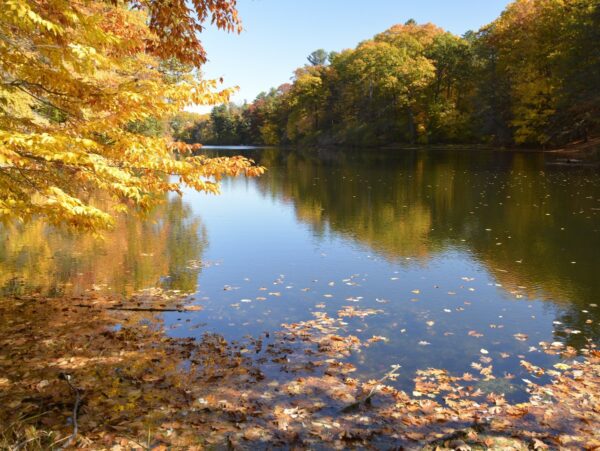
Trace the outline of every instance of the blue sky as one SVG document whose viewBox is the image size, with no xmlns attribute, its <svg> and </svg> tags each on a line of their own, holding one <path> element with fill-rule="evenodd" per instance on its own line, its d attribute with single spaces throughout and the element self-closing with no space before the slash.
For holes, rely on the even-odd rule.
<svg viewBox="0 0 600 451">
<path fill-rule="evenodd" d="M 470 29 L 476 30 L 496 18 L 510 1 L 506 0 L 238 0 L 238 7 L 244 28 L 240 35 L 226 33 L 209 27 L 200 35 L 208 54 L 209 61 L 202 69 L 206 78 L 224 77 L 224 86 L 239 86 L 240 90 L 233 100 L 239 103 L 245 99 L 251 101 L 261 92 L 289 81 L 294 69 L 306 63 L 306 56 L 316 49 L 323 48 L 328 51 L 354 47 L 361 41 L 367 39 L 397 23 L 403 23 L 412 17 L 419 23 L 431 22 L 459 35 Z M 198 111 L 207 111 L 206 107 Z"/>
</svg>

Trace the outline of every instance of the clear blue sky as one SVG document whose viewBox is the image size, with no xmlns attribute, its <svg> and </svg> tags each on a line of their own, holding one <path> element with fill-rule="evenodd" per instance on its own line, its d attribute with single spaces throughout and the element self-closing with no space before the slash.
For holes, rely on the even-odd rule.
<svg viewBox="0 0 600 451">
<path fill-rule="evenodd" d="M 508 4 L 510 0 L 238 0 L 238 7 L 244 28 L 241 35 L 230 34 L 208 27 L 201 36 L 210 60 L 204 67 L 203 71 L 206 78 L 224 78 L 225 86 L 239 86 L 241 91 L 232 99 L 237 102 L 251 101 L 261 92 L 289 81 L 294 69 L 306 63 L 306 56 L 316 49 L 323 48 L 328 51 L 350 48 L 397 23 L 403 23 L 412 17 L 419 23 L 431 22 L 459 35 L 471 29 L 476 30 L 495 19 Z"/>
</svg>

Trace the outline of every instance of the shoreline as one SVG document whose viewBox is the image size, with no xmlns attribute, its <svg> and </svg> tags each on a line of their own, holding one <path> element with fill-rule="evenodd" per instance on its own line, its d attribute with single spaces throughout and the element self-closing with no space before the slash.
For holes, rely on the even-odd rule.
<svg viewBox="0 0 600 451">
<path fill-rule="evenodd" d="M 327 150 L 340 150 L 344 149 L 359 150 L 380 150 L 389 151 L 394 150 L 411 151 L 434 150 L 477 151 L 528 153 L 536 153 L 569 157 L 574 157 L 587 162 L 594 161 L 600 162 L 600 137 L 591 139 L 586 142 L 578 142 L 555 148 L 547 148 L 494 146 L 481 144 L 408 144 L 391 144 L 368 146 L 355 146 L 343 144 L 330 144 L 326 145 L 312 144 L 259 145 L 245 144 L 203 144 L 202 149 L 212 150 L 227 149 L 252 150 L 261 149 L 276 148 L 293 150 L 304 149 Z"/>
</svg>

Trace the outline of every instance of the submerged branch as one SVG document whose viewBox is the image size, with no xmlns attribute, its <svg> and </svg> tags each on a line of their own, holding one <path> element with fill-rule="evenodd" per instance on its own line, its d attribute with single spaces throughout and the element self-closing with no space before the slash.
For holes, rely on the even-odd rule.
<svg viewBox="0 0 600 451">
<path fill-rule="evenodd" d="M 88 308 L 97 308 L 101 310 L 126 311 L 131 311 L 154 312 L 182 312 L 187 311 L 183 308 L 175 309 L 164 308 L 160 308 L 124 307 L 117 306 L 103 307 L 81 304 L 77 304 L 73 307 Z"/>
<path fill-rule="evenodd" d="M 351 404 L 341 409 L 341 413 L 347 413 L 354 410 L 359 408 L 361 404 L 368 404 L 372 398 L 377 392 L 380 388 L 382 383 L 389 379 L 394 379 L 398 376 L 398 372 L 401 366 L 396 364 L 397 365 L 392 365 L 392 369 L 388 372 L 380 379 L 377 382 L 370 390 L 366 397 Z"/>
<path fill-rule="evenodd" d="M 72 376 L 68 374 L 61 374 L 61 378 L 65 380 L 75 395 L 75 401 L 72 413 L 73 423 L 73 432 L 67 441 L 61 449 L 65 449 L 69 447 L 75 440 L 77 436 L 78 432 L 78 423 L 77 419 L 78 411 L 81 400 L 79 389 L 71 383 Z"/>
</svg>

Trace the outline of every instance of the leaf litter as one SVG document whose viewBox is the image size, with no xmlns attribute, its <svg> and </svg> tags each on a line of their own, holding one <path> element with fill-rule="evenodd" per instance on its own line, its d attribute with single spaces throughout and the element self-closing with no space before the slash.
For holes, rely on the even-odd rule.
<svg viewBox="0 0 600 451">
<path fill-rule="evenodd" d="M 49 447 L 65 442 L 73 431 L 73 392 L 63 378 L 66 373 L 83 398 L 77 412 L 79 431 L 74 446 L 89 449 L 148 449 L 224 447 L 247 449 L 282 447 L 373 448 L 407 447 L 429 449 L 459 449 L 510 446 L 516 449 L 575 448 L 596 449 L 600 444 L 597 427 L 600 422 L 600 353 L 591 344 L 579 352 L 561 342 L 539 342 L 539 350 L 565 359 L 548 370 L 522 360 L 521 365 L 531 376 L 526 379 L 529 401 L 516 404 L 509 403 L 501 391 L 483 390 L 492 382 L 512 379 L 513 375 L 496 376 L 487 351 L 481 348 L 481 361 L 471 365 L 479 374 L 454 375 L 443 369 L 418 369 L 410 395 L 386 383 L 386 374 L 380 380 L 361 380 L 351 376 L 356 368 L 344 359 L 371 345 L 385 346 L 389 338 L 377 335 L 365 340 L 347 333 L 346 317 L 362 319 L 383 311 L 343 306 L 335 316 L 315 311 L 311 320 L 282 325 L 281 330 L 230 343 L 217 333 L 207 333 L 197 339 L 168 337 L 164 334 L 160 312 L 111 310 L 107 307 L 122 305 L 177 307 L 185 312 L 189 297 L 182 293 L 147 292 L 126 302 L 93 296 L 83 299 L 24 298 L 0 300 L 0 312 L 5 320 L 0 329 L 0 406 L 0 424 L 12 426 L 3 429 L 3 438 L 22 444 L 32 436 Z M 541 376 L 550 378 L 548 383 L 535 383 Z M 395 366 L 388 374 L 403 370 Z"/>
</svg>

